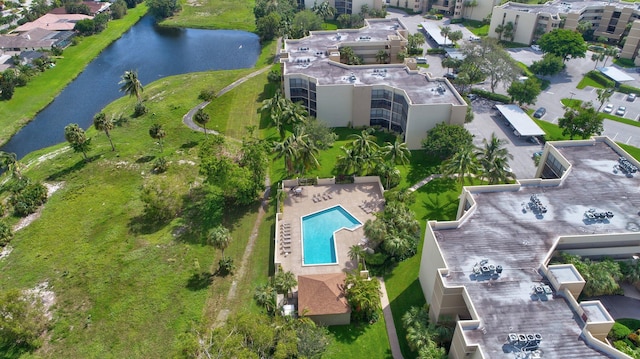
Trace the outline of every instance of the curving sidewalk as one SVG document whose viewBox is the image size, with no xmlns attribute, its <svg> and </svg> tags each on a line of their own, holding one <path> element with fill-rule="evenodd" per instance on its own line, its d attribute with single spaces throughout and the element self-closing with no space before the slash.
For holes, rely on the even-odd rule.
<svg viewBox="0 0 640 359">
<path fill-rule="evenodd" d="M 207 106 L 211 101 L 206 101 L 197 105 L 186 113 L 183 117 L 183 123 L 192 130 L 201 132 L 205 132 L 204 128 L 201 127 L 194 122 L 193 117 L 198 110 L 203 108 Z M 216 96 L 221 96 L 234 88 L 250 79 L 267 71 L 270 70 L 270 66 L 267 66 L 259 70 L 253 72 L 237 80 L 220 90 Z M 207 129 L 207 133 L 212 133 L 217 135 L 220 133 L 214 130 Z"/>
</svg>

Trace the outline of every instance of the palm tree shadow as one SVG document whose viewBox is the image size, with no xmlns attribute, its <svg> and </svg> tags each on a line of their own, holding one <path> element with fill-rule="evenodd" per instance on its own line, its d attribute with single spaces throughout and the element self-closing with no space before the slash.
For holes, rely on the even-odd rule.
<svg viewBox="0 0 640 359">
<path fill-rule="evenodd" d="M 155 233 L 168 224 L 170 220 L 161 220 L 153 218 L 145 214 L 141 214 L 130 219 L 128 225 L 129 231 L 133 234 L 150 234 Z"/>
<path fill-rule="evenodd" d="M 92 162 L 100 157 L 100 155 L 94 155 L 96 156 L 89 157 L 86 161 L 83 159 L 75 163 L 74 165 L 70 166 L 48 176 L 47 180 L 53 181 L 58 180 L 70 174 L 80 170 L 84 168 L 89 162 Z"/>
<path fill-rule="evenodd" d="M 192 291 L 198 291 L 206 288 L 213 283 L 213 276 L 211 273 L 204 271 L 206 272 L 195 273 L 187 280 L 186 288 Z"/>
</svg>

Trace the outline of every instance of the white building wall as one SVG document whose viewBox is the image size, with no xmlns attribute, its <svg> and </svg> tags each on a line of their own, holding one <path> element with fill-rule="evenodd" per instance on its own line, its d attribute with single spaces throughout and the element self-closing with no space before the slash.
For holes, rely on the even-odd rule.
<svg viewBox="0 0 640 359">
<path fill-rule="evenodd" d="M 467 6 L 464 7 L 463 16 L 466 19 L 481 21 L 492 13 L 494 6 L 497 6 L 501 4 L 501 0 L 477 0 L 477 6 L 473 7 Z"/>
<path fill-rule="evenodd" d="M 326 86 L 316 86 L 317 102 L 317 118 L 331 127 L 347 127 L 351 121 L 353 96 L 353 85 L 330 85 Z"/>
<path fill-rule="evenodd" d="M 405 134 L 405 141 L 409 149 L 420 149 L 422 146 L 422 141 L 426 136 L 427 132 L 441 122 L 448 123 L 450 122 L 451 112 L 451 104 L 429 104 L 415 105 L 409 105 L 409 109 L 407 119 L 407 126 Z"/>
</svg>

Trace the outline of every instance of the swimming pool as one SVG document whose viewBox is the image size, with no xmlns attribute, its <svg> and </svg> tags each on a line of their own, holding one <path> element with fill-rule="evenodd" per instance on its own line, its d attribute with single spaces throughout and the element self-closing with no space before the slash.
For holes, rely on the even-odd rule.
<svg viewBox="0 0 640 359">
<path fill-rule="evenodd" d="M 363 224 L 345 210 L 342 206 L 338 205 L 324 210 L 307 215 L 302 217 L 302 235 L 303 257 L 303 265 L 325 265 L 337 263 L 337 257 L 334 233 L 343 228 L 354 230 Z"/>
</svg>

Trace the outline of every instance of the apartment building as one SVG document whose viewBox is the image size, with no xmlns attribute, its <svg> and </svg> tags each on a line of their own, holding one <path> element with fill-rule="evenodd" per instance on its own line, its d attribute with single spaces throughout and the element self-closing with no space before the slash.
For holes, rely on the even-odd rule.
<svg viewBox="0 0 640 359">
<path fill-rule="evenodd" d="M 533 5 L 510 2 L 494 8 L 490 25 L 489 36 L 519 43 L 530 44 L 543 34 L 562 27 L 566 29 L 575 30 L 580 22 L 587 21 L 591 23 L 594 31 L 594 37 L 604 37 L 615 43 L 619 42 L 625 34 L 633 35 L 628 37 L 620 57 L 631 59 L 636 57 L 640 40 L 640 22 L 635 21 L 640 18 L 640 6 L 633 3 L 619 2 L 557 0 L 540 5 Z M 501 33 L 496 32 L 496 29 L 504 29 Z"/>
<path fill-rule="evenodd" d="M 377 126 L 402 134 L 409 149 L 419 149 L 426 132 L 439 123 L 464 124 L 467 105 L 449 81 L 443 78 L 436 78 L 418 69 L 414 58 L 400 60 L 398 54 L 406 49 L 408 32 L 397 19 L 370 19 L 362 29 L 343 29 L 336 31 L 314 31 L 305 38 L 285 41 L 285 47 L 281 52 L 284 94 L 292 101 L 302 103 L 311 115 L 333 127 L 348 127 Z M 364 60 L 364 65 L 347 65 L 340 62 L 340 50 L 344 47 L 349 47 Z"/>
<path fill-rule="evenodd" d="M 434 322 L 447 315 L 457 322 L 448 358 L 631 358 L 608 345 L 606 337 L 615 322 L 600 301 L 577 301 L 586 282 L 572 264 L 550 265 L 551 258 L 560 251 L 595 258 L 609 257 L 627 259 L 640 252 L 638 213 L 640 206 L 640 177 L 631 170 L 640 164 L 608 137 L 599 137 L 588 140 L 546 143 L 535 178 L 520 180 L 515 184 L 463 187 L 456 221 L 429 222 L 425 234 L 419 277 L 423 292 L 430 305 L 430 317 Z"/>
<path fill-rule="evenodd" d="M 328 0 L 330 6 L 335 8 L 337 15 L 342 14 L 356 14 L 360 13 L 363 5 L 367 5 L 371 9 L 375 9 L 379 10 L 382 9 L 382 0 Z M 313 8 L 317 4 L 321 3 L 325 0 L 298 0 L 299 5 L 303 4 L 305 9 L 309 9 Z"/>
<path fill-rule="evenodd" d="M 494 7 L 501 4 L 501 0 L 435 0 L 430 2 L 430 7 L 453 17 L 453 19 L 459 19 L 463 18 L 472 20 L 481 21 L 491 14 Z"/>
</svg>

